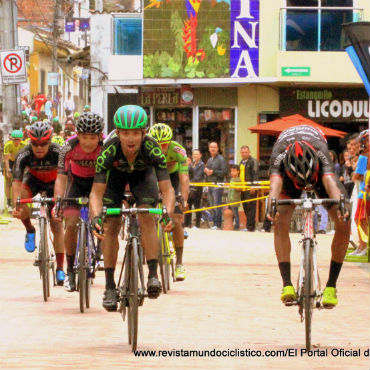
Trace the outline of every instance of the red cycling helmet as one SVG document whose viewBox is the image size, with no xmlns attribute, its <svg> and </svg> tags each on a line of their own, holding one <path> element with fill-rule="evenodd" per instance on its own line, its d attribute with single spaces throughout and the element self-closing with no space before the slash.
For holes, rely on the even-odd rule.
<svg viewBox="0 0 370 370">
<path fill-rule="evenodd" d="M 33 141 L 44 142 L 50 140 L 51 137 L 53 132 L 53 128 L 50 126 L 48 122 L 38 121 L 34 122 L 29 128 L 28 133 L 29 138 Z"/>
<path fill-rule="evenodd" d="M 296 188 L 304 190 L 312 190 L 318 179 L 319 167 L 319 159 L 313 146 L 307 142 L 303 141 L 297 141 L 286 148 L 286 155 L 284 159 L 285 171 L 288 177 L 293 181 Z"/>
</svg>

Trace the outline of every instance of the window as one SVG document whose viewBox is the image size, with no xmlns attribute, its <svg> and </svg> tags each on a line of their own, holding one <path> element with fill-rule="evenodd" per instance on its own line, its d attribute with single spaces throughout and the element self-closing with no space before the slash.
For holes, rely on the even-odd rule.
<svg viewBox="0 0 370 370">
<path fill-rule="evenodd" d="M 282 50 L 293 51 L 339 51 L 343 49 L 342 23 L 358 21 L 362 15 L 362 9 L 353 8 L 353 0 L 287 0 L 287 7 L 282 10 Z"/>
<path fill-rule="evenodd" d="M 134 17 L 114 18 L 114 55 L 142 55 L 142 16 L 138 16 Z"/>
</svg>

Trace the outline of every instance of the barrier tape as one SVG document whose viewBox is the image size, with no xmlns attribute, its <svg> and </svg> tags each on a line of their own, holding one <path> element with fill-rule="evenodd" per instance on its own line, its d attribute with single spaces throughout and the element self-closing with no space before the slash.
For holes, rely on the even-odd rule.
<svg viewBox="0 0 370 370">
<path fill-rule="evenodd" d="M 227 206 L 233 205 L 250 202 L 268 198 L 268 196 L 263 196 L 261 197 L 255 198 L 242 201 L 235 202 L 216 206 L 207 207 L 199 209 L 185 211 L 184 213 L 186 214 L 189 213 L 193 213 L 211 209 L 219 208 Z"/>
</svg>

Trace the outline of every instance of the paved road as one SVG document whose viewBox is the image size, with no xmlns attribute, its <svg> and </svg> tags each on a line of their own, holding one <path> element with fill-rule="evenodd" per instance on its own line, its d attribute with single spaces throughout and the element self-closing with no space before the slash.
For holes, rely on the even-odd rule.
<svg viewBox="0 0 370 370">
<path fill-rule="evenodd" d="M 273 249 L 272 234 L 197 230 L 191 230 L 186 246 L 185 259 L 188 275 L 187 281 L 176 283 L 171 293 L 154 301 L 146 301 L 140 312 L 139 350 L 238 350 L 261 351 L 262 358 L 250 355 L 242 358 L 228 357 L 134 357 L 127 343 L 127 330 L 118 313 L 106 313 L 100 305 L 104 287 L 103 272 L 99 273 L 92 291 L 92 308 L 85 314 L 78 313 L 78 294 L 65 292 L 61 287 L 52 288 L 50 301 L 46 303 L 42 301 L 40 280 L 32 263 L 33 256 L 23 250 L 24 232 L 20 223 L 15 219 L 10 225 L 0 225 L 0 280 L 1 284 L 0 337 L 0 368 L 33 368 L 64 369 L 87 368 L 103 369 L 126 368 L 177 368 L 283 369 L 369 369 L 369 358 L 363 355 L 369 347 L 370 302 L 368 265 L 345 263 L 339 285 L 340 305 L 333 311 L 322 310 L 314 312 L 313 339 L 316 350 L 311 358 L 299 352 L 304 348 L 304 325 L 300 322 L 297 309 L 284 307 L 279 301 L 281 283 Z M 320 235 L 319 262 L 322 281 L 327 281 L 330 235 Z M 265 350 L 284 350 L 291 357 L 268 357 Z M 298 248 L 294 248 L 292 255 L 294 277 L 297 273 L 299 257 Z M 336 356 L 341 348 L 353 354 L 355 350 L 361 349 L 361 357 Z"/>
</svg>

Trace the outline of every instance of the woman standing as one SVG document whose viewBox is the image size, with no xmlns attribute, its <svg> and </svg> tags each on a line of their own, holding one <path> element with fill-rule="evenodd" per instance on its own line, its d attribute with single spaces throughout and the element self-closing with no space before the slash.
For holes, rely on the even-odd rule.
<svg viewBox="0 0 370 370">
<path fill-rule="evenodd" d="M 202 182 L 204 181 L 204 171 L 205 165 L 201 158 L 202 157 L 201 153 L 198 149 L 194 149 L 192 153 L 193 162 L 189 166 L 189 177 L 191 183 Z M 191 210 L 193 205 L 195 210 L 200 208 L 203 187 L 199 186 L 191 186 L 188 200 L 189 210 Z M 187 213 L 185 216 L 185 227 L 192 227 L 192 213 Z M 200 228 L 201 216 L 201 212 L 196 212 L 196 228 Z"/>
</svg>

